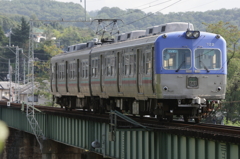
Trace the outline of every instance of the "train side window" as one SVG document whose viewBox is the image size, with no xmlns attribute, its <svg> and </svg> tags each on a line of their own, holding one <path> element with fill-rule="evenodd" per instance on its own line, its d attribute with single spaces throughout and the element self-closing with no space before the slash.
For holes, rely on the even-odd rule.
<svg viewBox="0 0 240 159">
<path fill-rule="evenodd" d="M 62 79 L 62 65 L 59 65 L 59 70 L 58 68 L 59 72 L 59 79 Z"/>
<path fill-rule="evenodd" d="M 97 58 L 95 61 L 95 78 L 98 74 L 98 64 L 99 60 Z"/>
<path fill-rule="evenodd" d="M 134 74 L 136 74 L 137 64 L 137 56 L 138 55 L 134 54 Z"/>
<path fill-rule="evenodd" d="M 129 74 L 132 75 L 134 74 L 134 68 L 135 64 L 133 63 L 135 63 L 134 59 L 134 55 L 130 55 L 130 59 L 129 68 Z"/>
<path fill-rule="evenodd" d="M 106 62 L 107 72 L 107 76 L 110 76 L 111 71 L 110 70 L 110 58 L 106 58 Z"/>
<path fill-rule="evenodd" d="M 114 56 L 112 57 L 111 58 L 111 76 L 114 76 L 115 74 L 115 67 L 116 69 L 115 64 L 116 61 Z"/>
<path fill-rule="evenodd" d="M 85 72 L 85 78 L 88 78 L 88 62 L 86 60 L 85 65 L 85 70 L 86 74 Z"/>
<path fill-rule="evenodd" d="M 84 78 L 85 69 L 85 65 L 84 67 L 85 63 L 83 61 L 82 63 L 82 78 Z"/>
<path fill-rule="evenodd" d="M 129 39 L 131 35 L 131 33 L 127 34 L 127 39 Z"/>
<path fill-rule="evenodd" d="M 76 77 L 76 63 L 73 63 L 73 79 L 77 78 Z"/>
<path fill-rule="evenodd" d="M 67 72 L 68 74 L 69 79 L 71 79 L 71 64 L 70 62 L 68 68 L 69 66 L 69 72 Z"/>
<path fill-rule="evenodd" d="M 91 74 L 92 72 L 91 76 L 93 77 L 96 77 L 98 72 L 98 59 L 92 59 L 92 66 L 91 64 L 92 69 Z"/>
<path fill-rule="evenodd" d="M 149 34 L 152 34 L 153 30 L 153 28 L 149 29 Z"/>
<path fill-rule="evenodd" d="M 145 53 L 143 53 L 142 57 L 143 69 L 144 74 L 145 72 Z"/>
<path fill-rule="evenodd" d="M 124 74 L 126 75 L 129 75 L 129 55 L 125 55 L 124 58 L 125 56 L 124 61 L 124 72 L 125 70 Z"/>
<path fill-rule="evenodd" d="M 161 31 L 161 32 L 165 32 L 166 26 L 162 26 Z"/>
<path fill-rule="evenodd" d="M 63 79 L 64 79 L 68 78 L 66 76 L 68 72 L 68 69 L 66 63 L 67 65 L 67 61 L 64 65 L 63 70 L 64 70 L 63 75 Z"/>
<path fill-rule="evenodd" d="M 146 53 L 146 74 L 150 74 L 151 72 L 151 58 L 150 53 Z"/>
<path fill-rule="evenodd" d="M 61 81 L 62 77 L 62 65 L 60 65 L 59 68 L 59 78 Z"/>
<path fill-rule="evenodd" d="M 91 73 L 92 73 L 91 76 L 94 77 L 95 73 L 95 62 L 92 58 L 91 65 L 92 70 Z"/>
<path fill-rule="evenodd" d="M 61 79 L 64 79 L 64 73 L 65 67 L 64 66 L 66 65 L 62 65 L 62 72 Z"/>
<path fill-rule="evenodd" d="M 109 76 L 113 76 L 115 72 L 115 57 L 113 56 L 111 57 L 107 57 L 105 60 L 106 66 L 105 64 L 106 68 L 106 75 Z"/>
</svg>

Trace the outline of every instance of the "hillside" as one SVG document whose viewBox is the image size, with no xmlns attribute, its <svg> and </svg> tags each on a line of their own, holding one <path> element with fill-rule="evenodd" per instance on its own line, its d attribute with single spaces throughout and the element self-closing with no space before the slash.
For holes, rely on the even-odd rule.
<svg viewBox="0 0 240 159">
<path fill-rule="evenodd" d="M 10 17 L 11 19 L 20 21 L 19 17 L 24 16 L 32 19 L 49 20 L 62 20 L 62 19 L 66 21 L 80 21 L 80 20 L 85 18 L 84 10 L 81 5 L 79 5 L 72 3 L 65 3 L 53 1 L 45 0 L 13 0 L 11 1 L 0 1 L 0 13 L 1 15 L 9 18 Z M 82 27 L 85 24 L 79 23 L 78 26 Z M 2 23 L 1 16 L 0 18 L 0 24 Z"/>
<path fill-rule="evenodd" d="M 193 23 L 196 29 L 205 30 L 205 26 L 201 23 L 214 23 L 220 21 L 231 22 L 232 24 L 240 26 L 240 9 L 229 9 L 231 10 L 224 9 L 212 11 L 200 12 L 184 12 L 164 14 L 160 13 L 146 13 L 140 10 L 134 9 L 122 10 L 116 7 L 111 8 L 107 7 L 103 7 L 100 11 L 96 12 L 90 12 L 91 15 L 87 14 L 87 19 L 92 18 L 92 19 L 101 18 L 113 18 L 122 19 L 124 22 L 124 24 L 119 24 L 119 29 L 123 32 L 139 29 L 144 29 L 150 26 L 156 25 L 169 22 L 180 21 Z M 14 0 L 10 1 L 0 1 L 0 24 L 6 32 L 6 29 L 12 27 L 18 22 L 19 22 L 21 17 L 24 16 L 28 19 L 32 19 L 49 20 L 59 20 L 78 21 L 85 18 L 84 8 L 80 4 L 70 3 L 66 3 L 54 1 L 46 0 Z M 74 25 L 80 27 L 85 27 L 89 25 L 84 23 L 68 23 L 68 25 Z"/>
</svg>

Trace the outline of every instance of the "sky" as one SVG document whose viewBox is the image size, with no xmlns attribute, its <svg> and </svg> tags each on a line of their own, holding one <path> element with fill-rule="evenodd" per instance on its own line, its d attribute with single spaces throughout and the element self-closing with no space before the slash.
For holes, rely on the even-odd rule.
<svg viewBox="0 0 240 159">
<path fill-rule="evenodd" d="M 170 12 L 180 12 L 195 11 L 199 11 L 216 10 L 224 8 L 229 9 L 236 8 L 240 8 L 240 0 L 86 0 L 86 4 L 87 11 L 90 11 L 99 10 L 104 7 L 118 7 L 124 10 L 127 9 L 139 9 L 147 13 L 150 12 L 154 13 L 158 11 L 164 13 L 162 14 L 167 14 Z M 85 0 L 57 0 L 55 1 L 66 2 L 71 2 L 75 3 L 80 4 L 84 7 L 84 2 Z"/>
</svg>

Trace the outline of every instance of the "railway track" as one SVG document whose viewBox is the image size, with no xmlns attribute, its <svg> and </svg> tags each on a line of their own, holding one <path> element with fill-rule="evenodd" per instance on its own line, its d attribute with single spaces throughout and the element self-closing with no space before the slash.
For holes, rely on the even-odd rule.
<svg viewBox="0 0 240 159">
<path fill-rule="evenodd" d="M 207 139 L 212 140 L 216 140 L 220 142 L 230 142 L 238 144 L 240 143 L 240 127 L 227 126 L 223 125 L 217 125 L 201 123 L 197 124 L 192 122 L 186 123 L 178 121 L 169 122 L 167 121 L 159 121 L 155 118 L 146 117 L 132 116 L 128 116 L 128 117 L 144 126 L 149 130 L 156 132 L 160 131 L 178 135 L 195 137 Z M 78 110 L 67 111 L 64 109 L 55 107 L 39 106 L 34 107 L 38 109 L 43 113 L 57 115 L 65 116 L 73 118 L 79 118 L 87 120 L 92 120 L 97 122 L 101 122 L 110 123 L 109 113 L 101 114 L 96 114 L 93 112 Z M 119 117 L 117 117 L 117 129 L 143 129 L 142 127 L 136 126 L 126 121 Z M 15 103 L 11 103 L 11 108 L 21 109 L 22 105 Z M 7 102 L 0 102 L 0 106 L 7 107 Z M 25 112 L 26 110 L 26 104 L 25 106 Z"/>
</svg>

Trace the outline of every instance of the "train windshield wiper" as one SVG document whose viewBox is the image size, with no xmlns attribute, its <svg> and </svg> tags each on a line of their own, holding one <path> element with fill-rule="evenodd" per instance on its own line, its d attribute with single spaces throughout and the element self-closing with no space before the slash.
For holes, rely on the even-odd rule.
<svg viewBox="0 0 240 159">
<path fill-rule="evenodd" d="M 206 66 L 203 61 L 199 61 L 203 64 L 205 70 L 208 72 L 209 72 L 208 68 Z"/>
<path fill-rule="evenodd" d="M 182 62 L 179 66 L 177 70 L 174 72 L 178 72 L 182 66 L 185 62 L 185 60 L 183 61 Z"/>
</svg>

